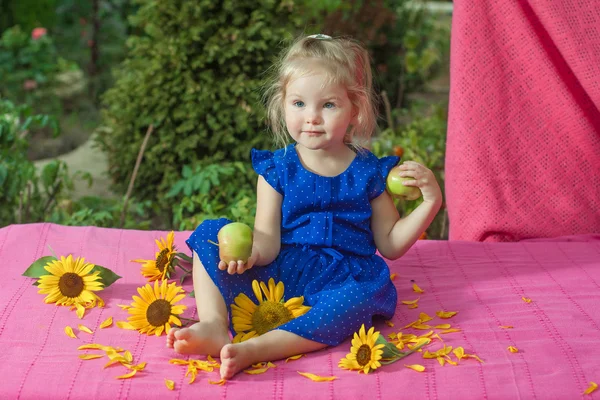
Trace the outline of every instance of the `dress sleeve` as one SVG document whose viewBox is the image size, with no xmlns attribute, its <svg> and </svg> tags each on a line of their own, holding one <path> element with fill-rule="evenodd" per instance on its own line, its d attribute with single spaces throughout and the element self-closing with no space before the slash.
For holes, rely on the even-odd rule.
<svg viewBox="0 0 600 400">
<path fill-rule="evenodd" d="M 257 174 L 261 175 L 271 187 L 279 193 L 283 195 L 283 190 L 280 183 L 279 174 L 275 161 L 275 156 L 273 152 L 266 150 L 251 149 L 251 159 L 253 168 Z"/>
<path fill-rule="evenodd" d="M 369 199 L 370 201 L 382 194 L 386 187 L 386 181 L 388 174 L 392 168 L 398 164 L 400 160 L 400 157 L 394 156 L 387 156 L 381 158 L 377 160 L 377 171 L 371 181 L 369 187 Z"/>
</svg>

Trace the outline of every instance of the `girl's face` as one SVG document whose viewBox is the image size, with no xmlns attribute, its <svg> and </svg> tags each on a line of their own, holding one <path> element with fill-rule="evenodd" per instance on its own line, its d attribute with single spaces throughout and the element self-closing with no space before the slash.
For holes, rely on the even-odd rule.
<svg viewBox="0 0 600 400">
<path fill-rule="evenodd" d="M 346 88 L 341 85 L 332 84 L 328 83 L 325 73 L 316 73 L 312 75 L 303 76 L 290 81 L 286 87 L 285 106 L 285 119 L 288 132 L 297 143 L 311 150 L 335 150 L 340 146 L 344 146 L 344 138 L 353 119 L 353 107 L 348 97 Z"/>
</svg>

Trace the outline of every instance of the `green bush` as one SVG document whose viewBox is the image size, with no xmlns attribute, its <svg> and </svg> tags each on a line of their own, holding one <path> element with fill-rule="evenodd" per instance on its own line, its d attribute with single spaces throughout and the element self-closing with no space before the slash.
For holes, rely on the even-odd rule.
<svg viewBox="0 0 600 400">
<path fill-rule="evenodd" d="M 24 32 L 18 25 L 5 31 L 0 39 L 0 81 L 2 85 L 0 89 L 0 96 L 21 103 L 26 103 L 35 107 L 36 111 L 47 113 L 57 113 L 61 107 L 59 99 L 71 97 L 82 92 L 85 86 L 83 74 L 77 65 L 62 58 L 58 55 L 52 39 L 43 28 L 38 28 L 30 33 Z"/>
<path fill-rule="evenodd" d="M 56 120 L 46 115 L 32 115 L 30 106 L 17 106 L 8 100 L 0 99 L 0 226 L 16 223 L 21 223 L 43 221 L 50 215 L 57 203 L 64 199 L 73 186 L 65 162 L 53 161 L 46 165 L 40 173 L 36 171 L 35 166 L 26 157 L 28 142 L 26 137 L 29 131 L 37 128 L 50 127 L 54 132 L 58 132 L 58 125 Z"/>
<path fill-rule="evenodd" d="M 183 167 L 182 178 L 175 183 L 167 195 L 168 199 L 177 199 L 173 204 L 173 224 L 177 230 L 193 230 L 201 222 L 206 219 L 227 218 L 253 226 L 256 207 L 256 186 L 257 176 L 252 167 L 250 162 L 224 162 L 211 164 L 197 164 L 192 168 L 187 165 Z"/>
<path fill-rule="evenodd" d="M 57 0 L 2 0 L 0 3 L 0 32 L 15 25 L 19 25 L 28 32 L 35 28 L 41 26 L 51 29 L 56 21 L 56 11 Z"/>
<path fill-rule="evenodd" d="M 158 201 L 162 208 L 171 209 L 170 200 L 163 197 L 179 179 L 183 166 L 201 161 L 248 160 L 250 147 L 266 147 L 272 142 L 264 126 L 264 112 L 261 103 L 261 88 L 265 72 L 281 48 L 281 42 L 292 37 L 296 25 L 294 2 L 277 0 L 244 0 L 216 2 L 209 0 L 178 0 L 172 1 L 144 0 L 138 11 L 130 20 L 134 28 L 143 34 L 131 36 L 128 41 L 129 55 L 115 72 L 116 85 L 103 96 L 105 128 L 97 141 L 109 158 L 109 171 L 118 191 L 124 192 L 148 126 L 154 124 L 155 130 L 149 141 L 136 182 L 134 192 L 138 198 Z"/>
<path fill-rule="evenodd" d="M 437 105 L 432 107 L 428 114 L 424 115 L 423 108 L 415 110 L 395 110 L 397 114 L 404 114 L 404 118 L 408 117 L 411 121 L 405 124 L 391 127 L 381 132 L 373 141 L 371 150 L 379 157 L 390 155 L 396 155 L 401 156 L 402 160 L 411 160 L 421 163 L 432 170 L 444 194 L 444 171 L 447 118 L 447 105 Z M 428 236 L 433 239 L 447 239 L 447 218 L 444 206 L 427 230 Z M 422 198 L 413 201 L 395 200 L 396 206 L 402 216 L 407 215 L 422 202 Z M 399 115 L 390 116 L 389 120 L 400 119 Z"/>
</svg>

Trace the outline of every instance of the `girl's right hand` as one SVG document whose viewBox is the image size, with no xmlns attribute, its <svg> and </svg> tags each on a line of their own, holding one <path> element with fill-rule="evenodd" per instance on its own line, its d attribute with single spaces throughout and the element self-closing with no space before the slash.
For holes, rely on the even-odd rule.
<svg viewBox="0 0 600 400">
<path fill-rule="evenodd" d="M 218 265 L 219 270 L 226 270 L 231 275 L 236 273 L 241 274 L 253 267 L 257 260 L 259 256 L 258 251 L 254 248 L 251 255 L 246 263 L 242 260 L 234 261 L 230 261 L 228 265 L 226 262 L 221 260 Z"/>
</svg>

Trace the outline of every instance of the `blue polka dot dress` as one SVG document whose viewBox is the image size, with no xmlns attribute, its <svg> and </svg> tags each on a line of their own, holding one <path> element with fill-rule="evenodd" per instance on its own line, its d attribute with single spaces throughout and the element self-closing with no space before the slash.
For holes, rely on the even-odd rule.
<svg viewBox="0 0 600 400">
<path fill-rule="evenodd" d="M 278 327 L 308 339 L 329 345 L 337 345 L 358 330 L 363 323 L 367 327 L 372 326 L 372 319 L 376 314 L 388 319 L 394 315 L 397 299 L 396 290 L 390 279 L 390 272 L 384 260 L 375 254 L 376 249 L 370 225 L 371 210 L 370 201 L 385 191 L 385 179 L 390 169 L 398 163 L 399 157 L 386 157 L 379 159 L 370 152 L 359 153 L 344 172 L 334 177 L 324 177 L 306 170 L 301 164 L 294 144 L 273 152 L 253 149 L 251 154 L 253 167 L 282 197 L 281 250 L 276 259 L 268 266 L 256 266 L 242 274 L 231 275 L 217 268 L 219 258 L 217 245 L 209 244 L 208 239 L 216 242 L 219 229 L 231 221 L 226 219 L 208 220 L 201 223 L 186 242 L 192 251 L 196 252 L 208 273 L 222 294 L 229 311 L 237 294 L 244 293 L 258 305 L 252 289 L 252 280 L 267 282 L 271 278 L 285 285 L 284 301 L 297 296 L 304 296 L 304 304 L 313 307 L 307 313 Z"/>
</svg>

